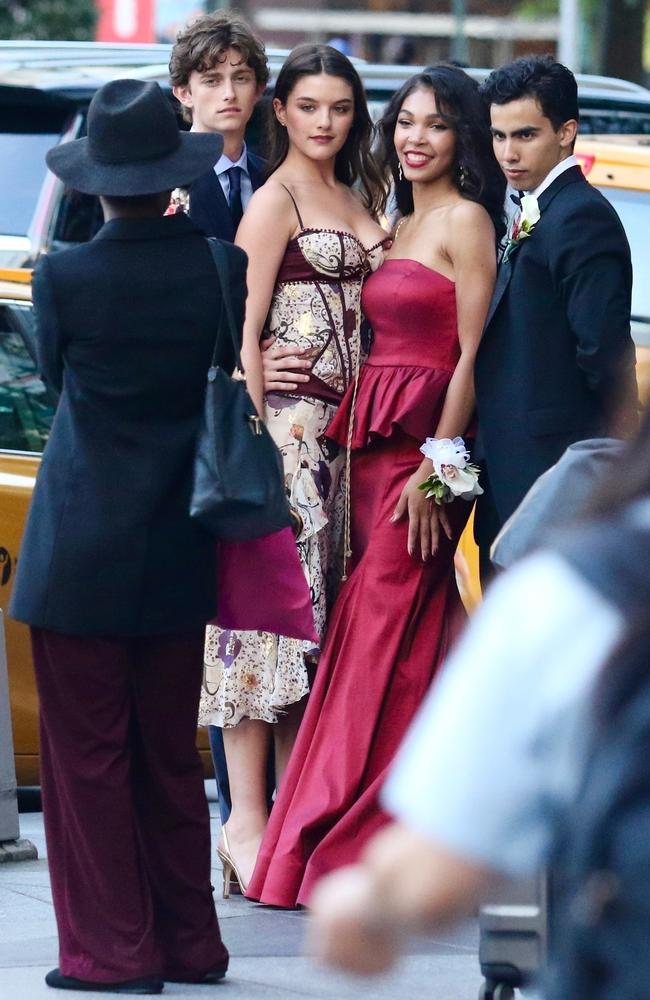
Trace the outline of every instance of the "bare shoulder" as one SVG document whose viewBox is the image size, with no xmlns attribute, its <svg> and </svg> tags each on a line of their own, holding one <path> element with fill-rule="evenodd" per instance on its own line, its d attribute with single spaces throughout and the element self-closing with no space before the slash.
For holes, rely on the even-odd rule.
<svg viewBox="0 0 650 1000">
<path fill-rule="evenodd" d="M 275 245 L 284 247 L 297 225 L 295 212 L 287 189 L 275 179 L 270 179 L 254 193 L 247 207 L 237 232 L 236 242 L 248 249 L 261 241 L 268 242 L 268 234 L 273 233 Z"/>
<path fill-rule="evenodd" d="M 450 208 L 449 216 L 455 225 L 471 225 L 483 227 L 488 226 L 493 228 L 493 224 L 487 211 L 483 206 L 466 198 L 462 198 Z"/>
<path fill-rule="evenodd" d="M 284 216 L 291 205 L 291 198 L 287 188 L 281 182 L 274 178 L 270 178 L 259 188 L 254 192 L 247 208 L 246 214 L 252 211 L 269 215 Z"/>
<path fill-rule="evenodd" d="M 487 210 L 481 205 L 468 199 L 464 199 L 453 206 L 449 211 L 447 241 L 451 248 L 469 250 L 474 249 L 478 251 L 488 244 L 493 247 L 495 239 L 495 232 L 494 225 Z"/>
</svg>

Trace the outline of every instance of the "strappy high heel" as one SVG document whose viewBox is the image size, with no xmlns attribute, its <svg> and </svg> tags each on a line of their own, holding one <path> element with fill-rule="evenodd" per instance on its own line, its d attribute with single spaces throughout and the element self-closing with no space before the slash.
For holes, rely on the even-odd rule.
<svg viewBox="0 0 650 1000">
<path fill-rule="evenodd" d="M 241 894 L 245 896 L 247 887 L 240 874 L 230 851 L 225 827 L 222 827 L 222 832 L 224 844 L 224 848 L 217 847 L 217 854 L 222 863 L 223 869 L 223 898 L 227 900 L 230 896 L 230 890 L 233 877 L 238 884 Z"/>
</svg>

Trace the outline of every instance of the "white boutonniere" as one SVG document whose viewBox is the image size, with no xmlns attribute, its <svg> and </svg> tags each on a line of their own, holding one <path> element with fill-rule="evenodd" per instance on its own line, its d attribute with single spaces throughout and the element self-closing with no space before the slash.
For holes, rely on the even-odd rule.
<svg viewBox="0 0 650 1000">
<path fill-rule="evenodd" d="M 521 200 L 521 209 L 512 220 L 508 234 L 502 261 L 504 264 L 522 241 L 530 236 L 541 216 L 537 198 L 532 195 L 524 195 Z"/>
</svg>

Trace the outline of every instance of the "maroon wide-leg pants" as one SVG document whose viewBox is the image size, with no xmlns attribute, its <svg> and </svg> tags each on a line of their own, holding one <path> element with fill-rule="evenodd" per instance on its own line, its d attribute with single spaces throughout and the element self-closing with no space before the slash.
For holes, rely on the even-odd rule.
<svg viewBox="0 0 650 1000">
<path fill-rule="evenodd" d="M 63 974 L 97 982 L 113 982 L 150 975 L 194 981 L 210 970 L 227 966 L 228 953 L 221 941 L 210 882 L 210 828 L 201 765 L 195 742 L 203 656 L 203 633 L 126 639 L 71 636 L 32 628 L 32 642 L 41 713 L 41 780 L 49 865 L 60 946 L 60 967 Z"/>
</svg>

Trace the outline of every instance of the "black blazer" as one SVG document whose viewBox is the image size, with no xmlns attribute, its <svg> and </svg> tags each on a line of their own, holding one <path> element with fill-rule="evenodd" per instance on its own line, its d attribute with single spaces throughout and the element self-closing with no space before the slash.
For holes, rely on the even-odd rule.
<svg viewBox="0 0 650 1000">
<path fill-rule="evenodd" d="M 623 397 L 633 423 L 636 404 L 635 354 L 630 332 L 632 269 L 628 243 L 621 223 L 611 204 L 586 181 L 579 167 L 571 167 L 561 174 L 539 197 L 541 217 L 532 232 L 500 268 L 476 362 L 475 375 L 481 452 L 487 467 L 492 500 L 501 524 L 509 517 L 538 476 L 556 462 L 569 444 L 581 439 L 606 435 L 613 409 Z M 488 497 L 479 499 L 477 539 L 481 539 L 481 506 L 488 506 Z"/>
<path fill-rule="evenodd" d="M 231 242 L 235 239 L 236 230 L 225 195 L 214 169 L 212 169 L 193 182 L 190 188 L 189 215 L 193 222 L 208 236 L 212 236 Z M 263 184 L 266 178 L 266 164 L 264 160 L 249 151 L 247 155 L 249 174 L 254 191 Z"/>
<path fill-rule="evenodd" d="M 40 258 L 33 278 L 39 367 L 46 381 L 62 393 L 44 454 L 21 548 L 10 613 L 28 624 L 74 635 L 136 636 L 200 629 L 215 612 L 215 543 L 188 516 L 194 448 L 202 412 L 207 370 L 215 343 L 221 301 L 214 262 L 206 241 L 185 214 L 156 219 L 116 220 L 107 223 L 90 243 Z M 246 255 L 230 245 L 233 306 L 243 322 Z M 232 348 L 226 343 L 220 351 L 221 364 L 232 371 Z"/>
</svg>

